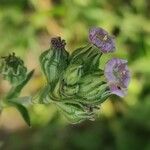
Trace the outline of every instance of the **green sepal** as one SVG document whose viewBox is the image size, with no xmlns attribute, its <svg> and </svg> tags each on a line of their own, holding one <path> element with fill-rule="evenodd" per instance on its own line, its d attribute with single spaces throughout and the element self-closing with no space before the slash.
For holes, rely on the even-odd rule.
<svg viewBox="0 0 150 150">
<path fill-rule="evenodd" d="M 53 83 L 57 81 L 62 74 L 66 68 L 68 64 L 68 52 L 67 52 L 64 50 L 58 50 L 50 49 L 46 51 L 47 52 L 42 53 L 40 57 L 40 61 L 41 67 L 43 71 L 45 76 L 46 76 L 48 82 L 53 84 Z"/>
<path fill-rule="evenodd" d="M 54 54 L 55 53 L 51 50 L 49 49 L 45 51 L 40 55 L 39 59 L 41 68 L 48 81 L 49 81 L 49 76 L 48 75 L 49 73 L 48 66 L 50 66 L 51 62 L 52 64 L 53 58 L 52 58 Z"/>
<path fill-rule="evenodd" d="M 57 103 L 56 104 L 63 114 L 67 119 L 70 123 L 75 124 L 82 122 L 85 120 L 89 119 L 90 120 L 94 120 L 95 115 L 94 113 L 89 111 L 84 108 L 85 107 L 77 104 L 65 103 L 59 103 L 61 102 Z"/>
<path fill-rule="evenodd" d="M 78 48 L 75 50 L 73 52 L 70 56 L 70 60 L 69 58 L 71 64 L 72 63 L 73 63 L 77 61 L 78 59 L 83 57 L 92 47 L 91 45 L 89 45 L 82 47 Z"/>
<path fill-rule="evenodd" d="M 74 64 L 79 63 L 82 65 L 83 65 L 84 73 L 88 73 L 95 72 L 97 70 L 99 70 L 99 64 L 100 58 L 102 54 L 98 49 L 96 49 L 90 45 L 87 45 L 87 46 L 76 49 L 71 55 L 70 58 L 70 64 Z"/>
<path fill-rule="evenodd" d="M 46 104 L 51 103 L 51 100 L 49 94 L 50 94 L 51 86 L 49 84 L 45 86 L 40 92 L 38 98 L 39 100 L 37 101 L 41 104 Z"/>
<path fill-rule="evenodd" d="M 99 86 L 92 90 L 88 93 L 87 92 L 84 96 L 83 94 L 83 97 L 86 102 L 90 102 L 94 104 L 97 100 L 100 101 L 100 98 L 101 100 L 103 94 L 105 93 L 107 89 L 107 85 L 103 84 Z"/>
<path fill-rule="evenodd" d="M 73 85 L 77 83 L 80 79 L 83 74 L 83 69 L 82 68 L 83 66 L 82 65 L 74 64 L 70 64 L 66 70 L 63 77 L 64 78 L 64 82 L 68 85 Z"/>
<path fill-rule="evenodd" d="M 62 80 L 60 79 L 55 85 L 55 87 L 51 88 L 50 92 L 49 93 L 50 97 L 54 100 L 60 101 L 62 96 L 61 93 L 62 84 Z"/>
<path fill-rule="evenodd" d="M 61 91 L 62 97 L 63 99 L 68 98 L 74 98 L 78 92 L 79 90 L 79 85 L 77 84 L 75 85 L 70 86 L 68 85 L 63 85 Z"/>
<path fill-rule="evenodd" d="M 89 74 L 91 75 L 87 75 L 82 78 L 81 79 L 79 83 L 80 87 L 79 94 L 80 96 L 80 94 L 83 95 L 90 92 L 91 91 L 92 91 L 101 85 L 105 83 L 102 79 L 103 78 L 99 75 Z"/>
</svg>

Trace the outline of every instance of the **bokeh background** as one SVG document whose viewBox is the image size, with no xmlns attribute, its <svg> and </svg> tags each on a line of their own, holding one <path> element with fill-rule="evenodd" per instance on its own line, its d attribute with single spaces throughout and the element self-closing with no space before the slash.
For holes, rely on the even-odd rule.
<svg viewBox="0 0 150 150">
<path fill-rule="evenodd" d="M 29 109 L 32 123 L 32 128 L 28 128 L 18 112 L 13 108 L 8 108 L 3 111 L 0 117 L 0 149 L 5 150 L 92 150 L 150 150 L 150 1 L 148 0 L 0 0 L 0 57 L 9 53 L 14 52 L 24 60 L 30 71 L 34 67 L 36 70 L 34 77 L 29 83 L 21 95 L 32 95 L 42 86 L 44 81 L 39 66 L 38 57 L 42 51 L 49 47 L 50 37 L 55 36 L 62 36 L 67 42 L 67 50 L 71 53 L 74 49 L 87 43 L 88 39 L 87 37 L 90 26 L 99 26 L 104 28 L 116 37 L 116 44 L 117 50 L 114 54 L 103 56 L 103 62 L 109 58 L 116 57 L 124 58 L 128 60 L 130 70 L 132 74 L 132 79 L 129 88 L 128 94 L 123 100 L 115 96 L 103 103 L 97 120 L 93 122 L 87 121 L 77 125 L 70 125 L 56 109 L 54 106 L 36 105 Z M 10 87 L 8 83 L 0 78 L 0 99 L 7 92 Z"/>
</svg>

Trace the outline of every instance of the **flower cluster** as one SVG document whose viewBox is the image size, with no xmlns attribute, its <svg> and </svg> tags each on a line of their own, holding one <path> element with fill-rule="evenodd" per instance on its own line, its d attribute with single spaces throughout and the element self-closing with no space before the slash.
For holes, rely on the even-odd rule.
<svg viewBox="0 0 150 150">
<path fill-rule="evenodd" d="M 46 77 L 48 82 L 46 87 L 43 91 L 40 97 L 40 103 L 51 103 L 55 104 L 68 119 L 72 123 L 76 123 L 86 120 L 84 119 L 94 120 L 97 112 L 101 103 L 105 101 L 110 95 L 114 94 L 122 97 L 125 96 L 128 86 L 130 78 L 130 74 L 127 65 L 127 61 L 122 59 L 114 58 L 107 62 L 104 71 L 100 68 L 99 64 L 102 54 L 116 51 L 115 50 L 115 44 L 114 37 L 108 34 L 108 32 L 101 28 L 95 27 L 97 28 L 91 28 L 89 32 L 89 42 L 91 43 L 86 46 L 76 49 L 70 56 L 65 49 L 66 42 L 59 37 L 53 38 L 51 40 L 51 44 L 50 49 L 42 53 L 40 57 L 40 61 L 42 69 Z"/>
<path fill-rule="evenodd" d="M 40 63 L 42 71 L 47 81 L 42 90 L 38 94 L 38 99 L 36 99 L 36 103 L 45 104 L 53 104 L 60 109 L 60 110 L 66 117 L 71 123 L 78 123 L 83 121 L 87 119 L 93 121 L 95 118 L 100 106 L 107 98 L 113 94 L 123 97 L 126 95 L 128 87 L 130 80 L 130 74 L 129 70 L 127 66 L 127 60 L 113 58 L 106 63 L 104 70 L 100 66 L 101 59 L 101 55 L 115 51 L 115 42 L 114 37 L 108 34 L 108 32 L 101 28 L 94 27 L 89 30 L 89 42 L 86 46 L 78 48 L 71 54 L 68 53 L 65 48 L 66 42 L 59 37 L 52 38 L 50 44 L 50 48 L 42 53 L 39 58 Z M 2 63 L 0 67 L 0 71 L 3 77 L 11 83 L 13 87 L 7 95 L 4 101 L 0 103 L 0 112 L 4 107 L 6 105 L 11 105 L 15 106 L 22 115 L 27 124 L 30 125 L 30 120 L 27 109 L 24 104 L 28 103 L 32 105 L 35 98 L 28 97 L 20 98 L 19 96 L 22 90 L 32 76 L 34 71 L 27 73 L 27 69 L 24 65 L 23 61 L 13 53 L 6 57 L 2 57 Z"/>
</svg>

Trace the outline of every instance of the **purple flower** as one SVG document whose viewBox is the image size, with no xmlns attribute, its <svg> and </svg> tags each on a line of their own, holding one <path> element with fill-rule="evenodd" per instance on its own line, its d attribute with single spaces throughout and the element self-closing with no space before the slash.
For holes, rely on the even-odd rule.
<svg viewBox="0 0 150 150">
<path fill-rule="evenodd" d="M 106 64 L 104 73 L 106 78 L 108 82 L 108 83 L 111 93 L 115 94 L 121 97 L 125 96 L 127 91 L 128 86 L 130 81 L 130 74 L 129 70 L 127 66 L 127 60 L 120 59 L 114 58 L 110 60 Z"/>
<path fill-rule="evenodd" d="M 97 47 L 104 53 L 113 52 L 115 51 L 115 44 L 114 37 L 110 36 L 108 33 L 108 32 L 101 28 L 97 27 L 94 27 L 90 29 L 89 32 L 89 41 Z"/>
</svg>

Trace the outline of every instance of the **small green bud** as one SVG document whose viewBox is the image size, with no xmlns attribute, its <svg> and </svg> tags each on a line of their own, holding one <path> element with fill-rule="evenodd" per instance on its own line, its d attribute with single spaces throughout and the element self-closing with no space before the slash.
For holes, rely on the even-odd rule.
<svg viewBox="0 0 150 150">
<path fill-rule="evenodd" d="M 70 64 L 66 70 L 64 74 L 64 80 L 67 85 L 73 85 L 77 83 L 80 79 L 83 73 L 82 66 L 83 65 L 71 64 Z"/>
<path fill-rule="evenodd" d="M 15 53 L 11 54 L 9 56 L 3 57 L 2 58 L 2 63 L 0 69 L 0 71 L 4 79 L 8 80 L 11 84 L 15 86 L 20 84 L 23 80 L 25 80 L 27 73 L 27 69 L 24 65 L 23 59 L 22 61 L 19 57 L 16 57 L 15 55 Z"/>
<path fill-rule="evenodd" d="M 66 44 L 64 40 L 60 40 L 62 39 L 59 37 L 55 37 L 57 38 L 52 38 L 51 41 L 51 45 L 50 49 L 42 53 L 40 57 L 40 61 L 41 67 L 46 77 L 48 82 L 50 83 L 54 83 L 54 82 L 58 81 L 59 78 L 62 74 L 66 68 L 68 64 L 68 55 L 69 55 L 67 51 L 65 50 L 65 46 Z"/>
</svg>

